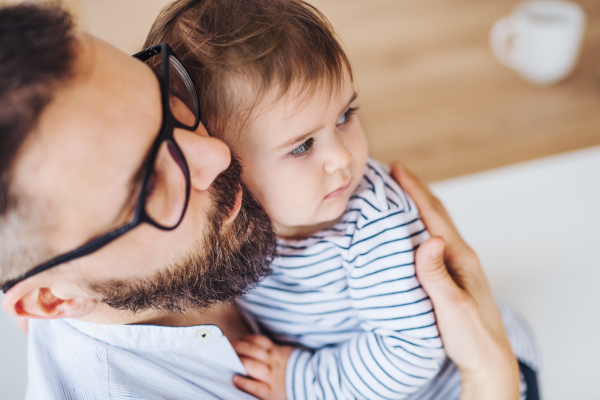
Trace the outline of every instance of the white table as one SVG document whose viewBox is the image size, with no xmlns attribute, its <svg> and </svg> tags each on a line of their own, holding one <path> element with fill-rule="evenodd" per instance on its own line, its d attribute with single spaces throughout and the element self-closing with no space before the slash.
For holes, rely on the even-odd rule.
<svg viewBox="0 0 600 400">
<path fill-rule="evenodd" d="M 543 358 L 543 369 L 541 373 L 541 389 L 545 400 L 600 400 L 600 276 L 600 146 L 587 149 L 454 179 L 434 184 L 433 189 L 446 205 L 462 234 L 479 254 L 494 289 L 520 309 L 529 321 L 538 338 Z"/>
<path fill-rule="evenodd" d="M 600 147 L 596 147 L 436 183 L 431 186 L 447 206 L 461 232 L 479 254 L 495 290 L 520 309 L 529 321 L 538 338 L 543 357 L 541 384 L 543 398 L 547 400 L 599 400 L 600 393 L 600 292 L 597 288 L 600 283 Z M 22 399 L 25 383 L 25 338 L 4 314 L 0 312 L 0 386 L 3 400 Z"/>
</svg>

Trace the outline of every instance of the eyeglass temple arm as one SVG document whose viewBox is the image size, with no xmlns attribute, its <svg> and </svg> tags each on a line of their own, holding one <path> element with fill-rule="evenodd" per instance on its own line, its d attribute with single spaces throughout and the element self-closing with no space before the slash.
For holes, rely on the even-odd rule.
<svg viewBox="0 0 600 400">
<path fill-rule="evenodd" d="M 160 53 L 161 53 L 162 48 L 162 44 L 158 44 L 147 49 L 141 51 L 137 53 L 132 56 L 138 59 L 143 62 L 156 55 Z"/>
<path fill-rule="evenodd" d="M 47 270 L 55 266 L 72 260 L 78 258 L 86 256 L 96 251 L 125 233 L 131 229 L 134 224 L 129 223 L 115 229 L 107 234 L 95 239 L 68 253 L 62 255 L 50 260 L 49 261 L 6 283 L 2 290 L 5 293 L 18 283 L 30 277 Z"/>
</svg>

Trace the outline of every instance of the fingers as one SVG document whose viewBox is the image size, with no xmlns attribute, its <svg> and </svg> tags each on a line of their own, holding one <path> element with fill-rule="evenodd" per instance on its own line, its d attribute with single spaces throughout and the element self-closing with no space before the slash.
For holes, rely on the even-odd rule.
<svg viewBox="0 0 600 400">
<path fill-rule="evenodd" d="M 270 339 L 265 336 L 261 335 L 247 335 L 241 339 L 233 342 L 235 343 L 244 342 L 257 346 L 266 350 L 271 350 L 275 345 Z"/>
<path fill-rule="evenodd" d="M 421 217 L 430 233 L 434 236 L 439 236 L 443 238 L 446 244 L 444 253 L 447 269 L 443 268 L 446 274 L 448 270 L 456 283 L 463 288 L 467 288 L 471 295 L 477 295 L 482 287 L 484 292 L 489 290 L 486 279 L 476 254 L 464 241 L 461 237 L 441 202 L 430 192 L 426 185 L 413 174 L 399 163 L 395 163 L 392 167 L 392 174 L 402 187 L 414 200 L 420 212 Z"/>
<path fill-rule="evenodd" d="M 261 335 L 248 335 L 241 340 L 233 341 L 232 345 L 249 375 L 253 378 L 263 381 L 268 381 L 270 374 L 271 355 L 270 353 L 274 346 L 271 340 Z"/>
<path fill-rule="evenodd" d="M 398 163 L 393 163 L 391 171 L 394 178 L 415 202 L 422 218 L 425 224 L 432 235 L 443 237 L 448 244 L 447 251 L 454 252 L 457 246 L 464 247 L 466 245 L 459 234 L 442 203 L 432 194 L 426 184 L 421 181 L 415 175 Z"/>
<path fill-rule="evenodd" d="M 249 341 L 243 340 L 232 342 L 232 345 L 237 354 L 241 357 L 251 358 L 265 362 L 269 361 L 269 354 L 268 350 L 261 346 Z"/>
<path fill-rule="evenodd" d="M 274 346 L 273 342 L 268 338 L 266 336 L 260 335 L 249 335 L 244 338 L 244 339 L 264 348 L 265 349 L 269 350 L 273 348 Z"/>
<path fill-rule="evenodd" d="M 266 383 L 258 381 L 239 375 L 235 375 L 233 378 L 233 382 L 235 386 L 239 389 L 256 397 L 260 399 L 264 399 L 268 397 L 270 390 L 269 386 Z"/>
<path fill-rule="evenodd" d="M 246 357 L 241 356 L 240 359 L 249 376 L 253 378 L 267 383 L 270 379 L 271 373 L 270 365 L 261 361 Z"/>
<path fill-rule="evenodd" d="M 456 284 L 446 268 L 444 260 L 444 239 L 434 236 L 420 245 L 416 253 L 415 266 L 418 278 L 433 303 L 436 320 L 446 353 L 456 364 L 461 372 L 462 382 L 476 382 L 475 386 L 462 385 L 464 392 L 477 393 L 472 391 L 487 381 L 493 381 L 500 376 L 494 366 L 499 365 L 503 374 L 514 370 L 515 359 L 506 336 L 499 313 L 490 294 L 487 298 L 493 301 L 486 304 L 475 299 L 469 289 L 464 290 Z M 487 371 L 491 369 L 491 378 L 480 379 L 481 371 Z M 490 398 L 477 395 L 468 398 Z"/>
<path fill-rule="evenodd" d="M 436 310 L 445 307 L 449 304 L 454 304 L 461 300 L 465 295 L 461 288 L 454 282 L 446 267 L 444 260 L 444 240 L 438 237 L 433 237 L 420 245 L 416 253 L 415 267 L 419 281 L 429 296 Z"/>
<path fill-rule="evenodd" d="M 240 376 L 234 378 L 234 384 L 242 390 L 264 400 L 276 400 L 285 399 L 285 390 L 286 366 L 293 348 L 289 346 L 283 346 L 275 345 L 271 340 L 264 336 L 260 335 L 245 336 L 242 340 L 231 342 L 242 363 L 247 373 L 252 379 Z"/>
</svg>

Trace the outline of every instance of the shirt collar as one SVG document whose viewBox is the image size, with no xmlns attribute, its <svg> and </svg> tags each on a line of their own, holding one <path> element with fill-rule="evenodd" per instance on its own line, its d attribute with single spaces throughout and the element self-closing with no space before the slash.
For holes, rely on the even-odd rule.
<svg viewBox="0 0 600 400">
<path fill-rule="evenodd" d="M 96 324 L 73 319 L 64 319 L 63 321 L 82 333 L 90 337 L 113 346 L 135 351 L 142 351 L 150 349 L 159 350 L 170 350 L 189 346 L 193 344 L 197 346 L 199 342 L 208 344 L 220 338 L 225 338 L 220 328 L 215 325 L 201 325 L 186 327 L 173 327 L 149 325 L 114 325 Z"/>
</svg>

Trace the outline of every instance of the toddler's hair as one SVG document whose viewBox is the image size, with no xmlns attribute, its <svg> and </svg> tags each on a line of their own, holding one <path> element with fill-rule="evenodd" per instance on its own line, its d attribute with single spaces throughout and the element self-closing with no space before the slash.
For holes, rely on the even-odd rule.
<svg viewBox="0 0 600 400">
<path fill-rule="evenodd" d="M 352 71 L 349 61 L 330 24 L 322 13 L 302 0 L 178 0 L 165 7 L 153 25 L 144 45 L 148 47 L 165 41 L 172 47 L 187 69 L 199 92 L 202 121 L 212 136 L 222 137 L 229 131 L 241 130 L 253 107 L 273 88 L 277 88 L 279 97 L 285 95 L 293 83 L 300 83 L 300 94 L 311 94 L 320 87 L 333 91 L 340 87 L 346 73 L 352 78 Z"/>
</svg>

